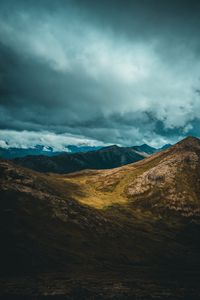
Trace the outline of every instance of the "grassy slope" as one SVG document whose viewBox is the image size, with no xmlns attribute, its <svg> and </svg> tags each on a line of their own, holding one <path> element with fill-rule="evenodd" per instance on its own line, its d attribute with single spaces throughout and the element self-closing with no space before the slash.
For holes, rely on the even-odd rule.
<svg viewBox="0 0 200 300">
<path fill-rule="evenodd" d="M 138 163 L 113 170 L 95 171 L 85 171 L 69 175 L 41 174 L 24 169 L 7 162 L 0 162 L 0 169 L 1 178 L 0 185 L 1 197 L 0 208 L 1 252 L 0 259 L 2 276 L 18 274 L 53 272 L 64 272 L 65 276 L 76 279 L 103 282 L 103 277 L 107 282 L 102 283 L 104 289 L 108 282 L 122 282 L 126 279 L 133 284 L 133 280 L 145 281 L 150 279 L 160 284 L 160 280 L 169 274 L 177 277 L 175 281 L 179 287 L 185 284 L 185 280 L 192 283 L 196 287 L 198 283 L 199 255 L 200 246 L 199 239 L 200 228 L 197 208 L 199 204 L 198 193 L 198 163 L 194 166 L 194 162 L 191 158 L 191 152 L 198 154 L 199 148 L 193 145 L 193 147 L 169 150 L 165 151 Z M 180 188 L 180 184 L 185 186 L 186 196 L 190 193 L 189 204 L 194 213 L 185 216 L 181 201 L 181 210 L 175 210 L 170 206 L 164 211 L 163 206 L 167 207 L 171 200 L 162 192 L 173 186 L 167 175 L 164 182 L 155 181 L 155 173 L 167 170 L 165 165 L 173 158 L 173 167 L 176 161 L 176 187 L 175 194 Z M 130 195 L 130 186 L 141 187 L 140 177 L 150 189 L 139 195 Z M 162 205 L 162 209 L 156 206 L 158 199 Z M 142 283 L 140 291 L 145 288 Z"/>
<path fill-rule="evenodd" d="M 119 168 L 111 170 L 91 171 L 84 171 L 63 176 L 59 178 L 67 183 L 72 182 L 80 187 L 82 194 L 75 198 L 82 203 L 98 209 L 106 208 L 114 204 L 129 204 L 145 209 L 145 206 L 149 210 L 163 208 L 163 210 L 176 210 L 186 215 L 190 213 L 189 210 L 191 207 L 191 215 L 200 216 L 200 203 L 199 199 L 200 187 L 200 167 L 199 163 L 200 155 L 200 144 L 198 140 L 193 141 L 190 146 L 189 142 L 190 147 L 183 147 L 181 143 L 169 149 L 156 154 L 142 161 Z"/>
</svg>

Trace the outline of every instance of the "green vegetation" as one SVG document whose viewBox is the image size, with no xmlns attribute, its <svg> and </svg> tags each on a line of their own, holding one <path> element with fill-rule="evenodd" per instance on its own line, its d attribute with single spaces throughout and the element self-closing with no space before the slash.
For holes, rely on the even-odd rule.
<svg viewBox="0 0 200 300">
<path fill-rule="evenodd" d="M 199 285 L 200 249 L 199 188 L 200 168 L 199 163 L 200 141 L 189 139 L 173 147 L 134 164 L 111 170 L 87 171 L 65 175 L 53 174 L 40 174 L 5 161 L 0 161 L 0 217 L 1 251 L 0 260 L 1 270 L 0 283 L 1 291 L 0 296 L 11 295 L 54 295 L 59 295 L 67 299 L 150 299 L 171 299 L 198 299 L 200 294 Z"/>
</svg>

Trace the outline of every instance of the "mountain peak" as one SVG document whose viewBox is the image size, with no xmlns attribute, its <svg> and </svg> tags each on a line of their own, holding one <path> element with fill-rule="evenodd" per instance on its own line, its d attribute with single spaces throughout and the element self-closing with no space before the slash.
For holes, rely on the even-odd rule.
<svg viewBox="0 0 200 300">
<path fill-rule="evenodd" d="M 192 136 L 189 136 L 185 138 L 181 141 L 189 141 L 192 142 L 190 141 L 194 142 L 198 142 L 196 141 L 200 142 L 200 139 L 196 137 Z"/>
<path fill-rule="evenodd" d="M 190 148 L 192 149 L 193 148 L 200 148 L 200 139 L 196 137 L 190 136 L 189 136 L 185 138 L 179 142 L 174 146 L 178 147 L 176 146 L 183 148 L 188 148 L 186 149 Z"/>
<path fill-rule="evenodd" d="M 107 150 L 116 150 L 122 148 L 120 147 L 119 146 L 114 144 L 114 145 L 107 146 L 100 149 L 100 150 L 104 150 L 102 151 Z"/>
</svg>

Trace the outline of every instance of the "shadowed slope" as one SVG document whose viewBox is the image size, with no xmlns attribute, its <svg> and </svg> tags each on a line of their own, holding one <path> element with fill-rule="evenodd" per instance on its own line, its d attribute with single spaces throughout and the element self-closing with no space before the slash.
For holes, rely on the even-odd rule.
<svg viewBox="0 0 200 300">
<path fill-rule="evenodd" d="M 139 208 L 158 211 L 159 212 L 163 210 L 166 212 L 169 210 L 174 212 L 178 212 L 186 216 L 188 215 L 199 216 L 200 212 L 200 203 L 199 199 L 200 189 L 200 143 L 199 139 L 190 137 L 164 151 L 157 153 L 148 158 L 136 163 L 112 170 L 90 171 L 84 171 L 67 175 L 62 178 L 67 182 L 73 182 L 81 186 L 85 194 L 76 198 L 81 202 L 97 208 L 102 208 L 110 205 L 114 203 L 126 203 Z"/>
<path fill-rule="evenodd" d="M 168 259 L 168 254 L 161 257 L 157 256 L 159 250 L 158 243 L 167 243 L 170 239 L 169 253 L 176 256 L 176 251 L 180 248 L 180 257 L 184 258 L 184 247 L 177 244 L 168 235 L 167 227 L 162 232 L 163 236 L 159 237 L 159 232 L 153 227 L 160 223 L 160 217 L 155 215 L 137 210 L 128 205 L 109 207 L 100 211 L 80 204 L 74 199 L 85 197 L 85 189 L 73 182 L 66 182 L 58 176 L 42 175 L 16 166 L 10 163 L 2 161 L 0 165 L 1 182 L 0 187 L 1 198 L 0 207 L 1 216 L 0 221 L 2 247 L 1 248 L 1 272 L 12 273 L 34 272 L 39 269 L 40 271 L 61 270 L 73 271 L 77 269 L 88 268 L 97 269 L 109 264 L 116 270 L 126 265 L 150 264 L 154 263 L 159 264 Z"/>
<path fill-rule="evenodd" d="M 192 296 L 200 294 L 198 289 L 200 260 L 199 256 L 200 246 L 199 236 L 200 232 L 199 203 L 199 166 L 200 144 L 198 139 L 188 138 L 174 146 L 142 161 L 113 170 L 87 171 L 66 175 L 51 174 L 46 175 L 24 169 L 6 161 L 0 161 L 0 208 L 1 252 L 0 258 L 2 278 L 7 278 L 8 283 L 7 290 L 10 291 L 9 276 L 21 276 L 47 273 L 49 285 L 53 285 L 50 274 L 60 272 L 72 282 L 67 286 L 62 286 L 58 293 L 72 293 L 71 289 L 77 280 L 83 284 L 87 279 L 88 289 L 94 295 L 98 290 L 98 284 L 102 284 L 102 292 L 109 282 L 122 284 L 118 289 L 107 289 L 102 299 L 117 298 L 122 292 L 129 296 L 120 299 L 133 299 L 137 297 L 147 300 L 150 293 L 153 300 L 158 298 L 165 299 L 184 299 L 180 291 L 186 290 L 191 299 L 199 299 Z M 79 291 L 79 295 L 69 299 L 89 299 Z M 163 290 L 171 293 L 171 298 L 162 294 Z M 177 286 L 170 286 L 170 277 Z M 48 292 L 47 286 L 41 293 Z M 129 283 L 124 284 L 125 277 Z M 94 284 L 93 280 L 99 282 Z M 159 290 L 160 285 L 164 286 Z"/>
<path fill-rule="evenodd" d="M 58 155 L 54 157 L 41 156 L 29 156 L 22 158 L 17 158 L 13 160 L 16 164 L 41 172 L 67 173 L 87 169 L 106 169 L 118 167 L 124 165 L 141 160 L 149 155 L 142 150 L 142 152 L 131 147 L 119 147 L 115 145 L 107 147 L 94 151 L 83 152 L 70 154 L 71 153 L 65 153 Z"/>
</svg>

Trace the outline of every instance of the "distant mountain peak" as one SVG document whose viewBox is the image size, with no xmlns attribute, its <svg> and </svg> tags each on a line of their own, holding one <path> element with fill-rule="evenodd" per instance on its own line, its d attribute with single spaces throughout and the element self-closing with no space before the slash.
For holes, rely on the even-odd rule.
<svg viewBox="0 0 200 300">
<path fill-rule="evenodd" d="M 131 148 L 137 151 L 144 152 L 148 154 L 152 154 L 156 152 L 157 149 L 148 145 L 149 144 L 143 144 L 139 146 L 134 146 Z"/>
<path fill-rule="evenodd" d="M 101 150 L 105 150 L 103 149 L 110 150 L 115 150 L 120 148 L 122 147 L 118 147 L 120 146 L 114 144 L 114 145 L 107 146 L 102 148 Z"/>
</svg>

